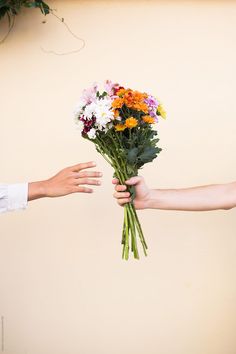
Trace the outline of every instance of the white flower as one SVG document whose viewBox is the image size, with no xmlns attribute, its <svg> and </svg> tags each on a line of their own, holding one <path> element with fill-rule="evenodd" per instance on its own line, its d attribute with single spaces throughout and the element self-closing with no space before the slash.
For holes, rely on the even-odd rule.
<svg viewBox="0 0 236 354">
<path fill-rule="evenodd" d="M 93 102 L 91 103 L 85 107 L 83 114 L 85 118 L 89 120 L 92 119 L 93 115 L 95 115 L 96 108 L 96 104 L 97 103 Z"/>
<path fill-rule="evenodd" d="M 87 134 L 90 139 L 95 139 L 96 137 L 96 131 L 93 127 Z"/>
<path fill-rule="evenodd" d="M 74 116 L 77 117 L 78 117 L 82 114 L 83 110 L 83 109 L 86 105 L 86 102 L 82 100 L 77 104 L 77 106 L 75 108 L 74 112 Z"/>
<path fill-rule="evenodd" d="M 107 97 L 105 97 L 102 99 L 97 101 L 96 107 L 94 113 L 94 114 L 96 118 L 96 125 L 97 125 L 99 129 L 105 128 L 108 122 L 109 123 L 113 118 L 114 120 L 114 115 L 112 111 L 111 110 L 111 99 Z"/>
</svg>

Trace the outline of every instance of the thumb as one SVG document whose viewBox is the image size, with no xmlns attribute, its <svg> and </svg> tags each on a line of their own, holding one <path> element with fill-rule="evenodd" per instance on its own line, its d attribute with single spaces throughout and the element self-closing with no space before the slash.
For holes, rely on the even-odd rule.
<svg viewBox="0 0 236 354">
<path fill-rule="evenodd" d="M 144 179 L 140 176 L 137 176 L 133 177 L 126 181 L 124 182 L 128 185 L 136 185 L 140 184 L 143 180 Z"/>
</svg>

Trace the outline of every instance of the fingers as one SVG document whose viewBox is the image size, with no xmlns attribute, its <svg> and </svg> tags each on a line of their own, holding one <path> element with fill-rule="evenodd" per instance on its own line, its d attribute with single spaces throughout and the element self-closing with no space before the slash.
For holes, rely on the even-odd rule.
<svg viewBox="0 0 236 354">
<path fill-rule="evenodd" d="M 102 177 L 102 173 L 97 171 L 83 171 L 79 172 L 76 172 L 75 174 L 75 178 L 80 178 L 93 177 L 97 178 Z"/>
<path fill-rule="evenodd" d="M 121 185 L 119 184 L 119 180 L 115 178 L 112 181 L 112 183 L 116 185 L 115 188 L 116 192 L 123 192 L 127 189 L 127 186 L 125 185 Z M 118 196 L 119 194 L 119 193 L 114 193 L 113 197 L 114 196 L 115 198 L 119 198 L 122 196 Z M 123 193 L 120 193 L 121 194 Z"/>
<path fill-rule="evenodd" d="M 113 198 L 120 199 L 124 198 L 128 198 L 130 197 L 130 193 L 128 192 L 114 192 L 113 196 L 115 197 Z"/>
<path fill-rule="evenodd" d="M 126 190 L 127 188 L 127 186 L 125 185 L 118 185 L 120 184 L 116 185 L 115 190 L 118 192 L 122 192 Z"/>
<path fill-rule="evenodd" d="M 93 189 L 81 186 L 76 186 L 73 191 L 75 193 L 93 193 Z"/>
<path fill-rule="evenodd" d="M 131 178 L 126 181 L 125 180 L 125 184 L 130 185 L 136 185 L 142 182 L 143 181 L 143 177 L 139 176 L 136 176 Z M 119 191 L 123 191 L 126 190 L 126 186 L 125 185 L 121 185 L 119 184 L 119 180 L 116 178 L 115 177 L 112 181 L 112 184 L 116 185 L 115 190 Z"/>
<path fill-rule="evenodd" d="M 97 164 L 93 161 L 89 161 L 91 162 L 81 163 L 80 163 L 76 165 L 70 167 L 70 170 L 73 172 L 78 172 L 84 169 L 91 168 L 95 167 L 96 165 Z"/>
<path fill-rule="evenodd" d="M 85 178 L 79 178 L 75 180 L 75 184 L 78 185 L 85 185 L 83 184 L 90 185 L 101 185 L 101 181 L 95 179 Z"/>
<path fill-rule="evenodd" d="M 121 206 L 125 205 L 126 204 L 131 202 L 130 193 L 128 192 L 120 192 L 116 191 L 113 195 L 115 199 L 116 198 L 117 199 L 117 203 Z M 121 188 L 122 190 L 122 187 L 125 187 L 126 190 L 126 186 L 117 185 L 116 188 L 116 190 Z"/>
<path fill-rule="evenodd" d="M 118 199 L 117 202 L 120 206 L 124 206 L 126 204 L 131 202 L 131 198 L 121 198 L 123 199 Z"/>
<path fill-rule="evenodd" d="M 80 185 L 101 185 L 100 181 L 96 179 L 102 177 L 102 173 L 97 171 L 82 171 L 88 168 L 91 168 L 96 166 L 96 162 L 89 162 L 85 163 L 81 163 L 73 166 L 68 169 L 72 172 L 71 176 L 74 180 L 74 182 L 73 182 L 76 186 L 75 192 L 90 193 L 94 191 L 90 188 L 84 187 L 80 187 Z"/>
<path fill-rule="evenodd" d="M 119 180 L 116 178 L 115 177 L 112 181 L 112 184 L 119 184 Z"/>
</svg>

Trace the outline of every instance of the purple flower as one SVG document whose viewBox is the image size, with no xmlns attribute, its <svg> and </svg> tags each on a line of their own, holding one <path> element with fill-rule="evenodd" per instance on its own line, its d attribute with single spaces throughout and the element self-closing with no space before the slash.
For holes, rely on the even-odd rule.
<svg viewBox="0 0 236 354">
<path fill-rule="evenodd" d="M 150 95 L 151 96 L 147 96 L 149 97 L 145 99 L 145 103 L 149 106 L 148 107 L 152 108 L 156 108 L 154 109 L 156 110 L 159 104 L 159 103 L 155 97 Z"/>
<path fill-rule="evenodd" d="M 95 117 L 91 117 L 93 118 L 89 120 L 84 118 L 84 117 L 85 116 L 81 117 L 81 121 L 85 124 L 84 125 L 83 133 L 87 134 L 92 128 L 95 122 L 96 122 L 96 118 Z"/>
<path fill-rule="evenodd" d="M 159 104 L 159 103 L 155 97 L 150 95 L 151 96 L 147 96 L 149 97 L 145 99 L 145 103 L 148 105 L 148 113 L 151 117 L 155 118 L 156 123 L 158 120 L 157 112 L 157 108 Z"/>
</svg>

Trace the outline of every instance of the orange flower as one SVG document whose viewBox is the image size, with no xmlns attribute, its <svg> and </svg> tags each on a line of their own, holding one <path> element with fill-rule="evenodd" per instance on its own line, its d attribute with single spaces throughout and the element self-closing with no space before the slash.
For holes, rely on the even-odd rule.
<svg viewBox="0 0 236 354">
<path fill-rule="evenodd" d="M 116 98 L 112 103 L 112 107 L 115 108 L 121 108 L 123 104 L 124 103 L 122 98 Z"/>
<path fill-rule="evenodd" d="M 126 125 L 124 124 L 119 124 L 115 125 L 115 130 L 118 131 L 124 131 L 126 129 Z"/>
<path fill-rule="evenodd" d="M 135 109 L 139 111 L 141 111 L 145 113 L 148 113 L 148 107 L 146 103 L 136 103 L 135 105 L 134 103 L 133 109 Z"/>
<path fill-rule="evenodd" d="M 144 101 L 145 98 L 147 98 L 147 94 L 138 92 L 139 91 L 126 90 L 126 91 L 123 98 L 124 100 L 124 104 L 129 108 L 134 109 L 139 111 L 143 111 L 144 113 L 148 113 L 148 107 Z"/>
<path fill-rule="evenodd" d="M 143 121 L 146 123 L 150 124 L 154 124 L 155 123 L 155 119 L 152 117 L 148 115 L 146 115 L 142 117 Z"/>
<path fill-rule="evenodd" d="M 119 111 L 120 110 L 116 109 L 113 111 L 114 115 L 115 118 L 119 117 Z"/>
<path fill-rule="evenodd" d="M 138 123 L 137 119 L 136 119 L 132 117 L 131 117 L 127 119 L 126 118 L 125 125 L 126 127 L 130 129 L 131 129 L 137 126 L 138 124 Z"/>
<path fill-rule="evenodd" d="M 124 103 L 127 107 L 131 107 L 133 103 L 133 97 L 132 92 L 131 90 L 127 90 L 125 94 L 124 95 L 123 100 L 124 98 Z"/>
<path fill-rule="evenodd" d="M 123 97 L 126 91 L 126 89 L 122 88 L 120 89 L 118 90 L 120 91 L 117 91 L 116 95 L 120 97 Z"/>
</svg>

